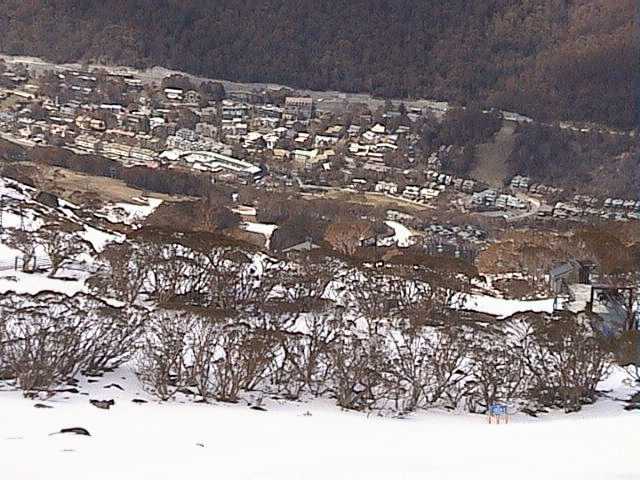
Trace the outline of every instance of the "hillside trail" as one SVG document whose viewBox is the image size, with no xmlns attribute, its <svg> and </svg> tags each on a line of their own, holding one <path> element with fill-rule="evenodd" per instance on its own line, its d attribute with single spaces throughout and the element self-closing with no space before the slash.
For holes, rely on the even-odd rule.
<svg viewBox="0 0 640 480">
<path fill-rule="evenodd" d="M 479 145 L 476 153 L 477 161 L 476 166 L 471 173 L 471 177 L 484 182 L 494 188 L 501 188 L 504 184 L 509 172 L 507 161 L 514 148 L 516 137 L 515 131 L 516 127 L 516 123 L 504 121 L 502 127 L 495 135 L 492 142 Z"/>
</svg>

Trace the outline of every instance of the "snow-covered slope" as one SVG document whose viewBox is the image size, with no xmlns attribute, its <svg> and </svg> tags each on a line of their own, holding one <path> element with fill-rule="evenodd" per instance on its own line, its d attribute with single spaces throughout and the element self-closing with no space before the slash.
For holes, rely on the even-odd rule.
<svg viewBox="0 0 640 480">
<path fill-rule="evenodd" d="M 72 295 L 85 290 L 85 281 L 89 277 L 96 254 L 103 250 L 107 243 L 124 241 L 125 235 L 107 230 L 97 221 L 89 223 L 84 217 L 86 213 L 71 203 L 59 199 L 57 207 L 44 204 L 38 201 L 38 191 L 28 186 L 4 177 L 0 177 L 0 251 L 0 294 L 11 291 L 22 294 L 35 294 L 45 290 Z M 39 239 L 41 233 L 48 229 L 51 224 L 67 225 L 73 228 L 64 234 L 69 243 L 85 243 L 84 251 L 69 259 L 56 273 L 56 278 L 49 278 L 50 260 L 45 247 Z M 21 263 L 24 254 L 11 244 L 17 231 L 24 231 L 35 246 L 33 263 L 35 267 L 33 273 L 22 272 Z M 150 201 L 148 209 L 139 208 L 144 211 L 150 211 L 158 205 L 159 201 Z"/>
<path fill-rule="evenodd" d="M 238 480 L 319 480 L 347 479 L 386 480 L 460 479 L 577 480 L 628 480 L 640 478 L 637 441 L 640 428 L 640 411 L 625 412 L 620 403 L 605 399 L 576 414 L 555 413 L 536 419 L 519 414 L 507 425 L 489 425 L 484 416 L 431 411 L 402 419 L 339 411 L 327 401 L 300 403 L 266 400 L 263 412 L 242 404 L 157 403 L 146 397 L 131 371 L 122 369 L 93 383 L 81 382 L 79 394 L 58 394 L 49 401 L 24 399 L 17 392 L 0 392 L 0 477 L 9 480 L 73 479 L 126 480 L 193 478 L 218 478 Z M 616 388 L 609 396 L 623 396 L 628 392 L 622 385 L 621 371 L 602 388 Z M 51 434 L 68 427 L 84 427 L 91 433 L 90 437 L 67 434 Z M 88 401 L 114 399 L 116 404 L 108 410 L 97 409 Z M 133 403 L 132 398 L 147 399 L 149 403 Z M 54 408 L 33 408 L 37 402 Z"/>
</svg>

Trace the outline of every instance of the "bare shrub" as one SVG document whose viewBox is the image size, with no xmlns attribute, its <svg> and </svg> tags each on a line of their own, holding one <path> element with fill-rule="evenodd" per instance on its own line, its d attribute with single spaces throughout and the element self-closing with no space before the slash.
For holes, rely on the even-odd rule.
<svg viewBox="0 0 640 480">
<path fill-rule="evenodd" d="M 328 356 L 331 367 L 331 381 L 338 405 L 344 408 L 357 410 L 372 409 L 385 404 L 392 386 L 383 374 L 384 366 L 389 360 L 383 336 L 378 335 L 372 336 L 359 336 L 350 332 L 345 332 L 333 342 L 328 350 Z"/>
<path fill-rule="evenodd" d="M 522 350 L 518 345 L 514 345 L 505 334 L 495 334 L 491 335 L 476 333 L 472 348 L 469 353 L 469 357 L 473 381 L 468 383 L 469 391 L 467 401 L 467 408 L 473 412 L 486 412 L 490 406 L 495 403 L 507 404 L 522 399 L 526 392 L 530 377 Z"/>
<path fill-rule="evenodd" d="M 194 319 L 192 315 L 182 312 L 159 312 L 152 315 L 146 323 L 144 344 L 140 352 L 138 360 L 138 369 L 141 380 L 162 400 L 168 400 L 174 396 L 177 391 L 187 383 L 187 377 L 185 366 L 185 357 L 188 352 L 187 335 L 193 329 Z"/>
<path fill-rule="evenodd" d="M 611 355 L 604 349 L 601 341 L 588 323 L 588 318 L 567 314 L 558 318 L 537 320 L 533 325 L 533 334 L 526 337 L 523 341 L 524 358 L 533 377 L 529 395 L 531 399 L 546 406 L 556 406 L 562 408 L 567 412 L 578 411 L 583 403 L 594 401 L 597 384 L 607 376 L 611 362 Z"/>
<path fill-rule="evenodd" d="M 229 326 L 219 330 L 216 345 L 218 354 L 210 366 L 211 380 L 214 395 L 217 400 L 237 403 L 241 390 L 254 390 L 268 375 L 269 368 L 272 364 L 272 357 L 275 353 L 276 344 L 271 333 L 263 331 L 252 331 L 243 326 Z"/>
<path fill-rule="evenodd" d="M 64 264 L 72 260 L 85 250 L 84 242 L 79 238 L 75 237 L 71 234 L 72 230 L 69 226 L 50 225 L 42 228 L 39 232 L 40 242 L 48 256 L 51 263 L 51 268 L 48 276 L 53 277 Z"/>
<path fill-rule="evenodd" d="M 613 352 L 617 363 L 625 368 L 632 380 L 636 382 L 640 382 L 640 331 L 626 331 L 618 338 L 616 338 L 611 346 Z"/>
<path fill-rule="evenodd" d="M 13 309 L 2 308 L 6 319 L 5 328 L 5 347 L 2 352 L 7 369 L 13 377 L 17 378 L 19 386 L 24 390 L 47 390 L 78 373 L 86 362 L 89 353 L 86 348 L 85 335 L 89 327 L 83 316 L 77 316 L 70 306 L 58 304 L 47 306 L 17 306 Z"/>
<path fill-rule="evenodd" d="M 150 315 L 146 310 L 136 307 L 116 308 L 96 302 L 90 311 L 95 319 L 92 323 L 90 346 L 91 352 L 84 370 L 90 372 L 98 372 L 118 367 L 131 358 L 139 347 L 142 340 L 143 326 Z"/>
<path fill-rule="evenodd" d="M 329 355 L 329 350 L 338 337 L 343 328 L 341 310 L 334 308 L 323 308 L 303 313 L 298 321 L 295 333 L 280 336 L 280 344 L 283 354 L 283 360 L 281 366 L 274 370 L 278 377 L 275 383 L 291 398 L 299 398 L 303 391 L 307 391 L 313 395 L 317 396 L 325 393 L 329 386 L 331 369 Z"/>
<path fill-rule="evenodd" d="M 95 372 L 118 366 L 131 355 L 134 344 L 138 341 L 143 316 L 141 312 L 125 311 L 111 307 L 96 299 L 83 295 L 70 298 L 62 294 L 42 293 L 33 297 L 24 297 L 17 295 L 7 296 L 0 301 L 0 308 L 3 320 L 0 324 L 0 368 L 6 370 L 6 375 L 17 378 L 21 388 L 27 390 L 48 389 L 74 376 L 79 372 L 87 370 Z"/>
<path fill-rule="evenodd" d="M 133 305 L 143 292 L 144 287 L 148 277 L 152 254 L 152 249 L 146 244 L 139 244 L 135 246 L 125 243 L 114 243 L 108 245 L 100 254 L 98 258 L 103 267 L 101 273 L 91 278 L 89 284 L 96 293 L 105 296 L 111 296 L 120 300 L 126 305 Z"/>
<path fill-rule="evenodd" d="M 36 253 L 38 245 L 32 233 L 21 229 L 14 229 L 10 230 L 5 243 L 10 247 L 21 252 L 22 254 L 22 270 L 25 272 L 33 272 L 35 268 Z"/>
</svg>

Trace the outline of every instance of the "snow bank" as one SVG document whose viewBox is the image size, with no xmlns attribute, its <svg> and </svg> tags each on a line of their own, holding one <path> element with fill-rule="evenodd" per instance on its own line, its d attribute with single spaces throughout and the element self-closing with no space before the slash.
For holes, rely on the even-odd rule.
<svg viewBox="0 0 640 480">
<path fill-rule="evenodd" d="M 530 300 L 514 300 L 504 299 L 486 295 L 471 294 L 455 298 L 453 303 L 455 304 L 461 301 L 460 309 L 467 310 L 493 315 L 501 318 L 505 318 L 521 312 L 541 312 L 552 313 L 554 310 L 554 299 Z"/>
</svg>

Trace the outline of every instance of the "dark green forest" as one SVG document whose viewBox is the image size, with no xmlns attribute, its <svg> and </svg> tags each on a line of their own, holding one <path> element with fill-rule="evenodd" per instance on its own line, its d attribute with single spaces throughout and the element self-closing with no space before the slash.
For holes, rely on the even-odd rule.
<svg viewBox="0 0 640 480">
<path fill-rule="evenodd" d="M 7 53 L 37 55 L 57 62 L 87 60 L 143 66 L 161 65 L 207 76 L 240 81 L 267 81 L 320 90 L 362 91 L 383 97 L 423 97 L 465 102 L 475 101 L 531 115 L 541 120 L 564 119 L 591 121 L 622 127 L 634 126 L 634 82 L 640 70 L 638 48 L 633 39 L 637 0 L 151 0 L 0 0 L 0 50 Z"/>
</svg>

